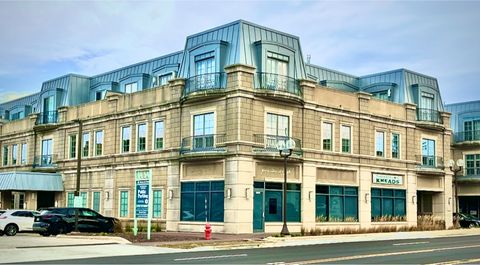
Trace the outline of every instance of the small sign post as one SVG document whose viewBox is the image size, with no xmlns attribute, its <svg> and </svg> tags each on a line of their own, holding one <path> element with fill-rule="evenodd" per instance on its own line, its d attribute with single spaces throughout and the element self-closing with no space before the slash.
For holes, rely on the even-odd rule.
<svg viewBox="0 0 480 265">
<path fill-rule="evenodd" d="M 152 188 L 151 184 L 152 172 L 151 170 L 136 170 L 135 173 L 135 183 L 134 218 L 134 227 L 133 232 L 136 237 L 138 233 L 138 219 L 142 219 L 147 220 L 147 239 L 150 240 L 151 236 L 151 228 L 152 210 L 153 200 L 151 200 Z"/>
</svg>

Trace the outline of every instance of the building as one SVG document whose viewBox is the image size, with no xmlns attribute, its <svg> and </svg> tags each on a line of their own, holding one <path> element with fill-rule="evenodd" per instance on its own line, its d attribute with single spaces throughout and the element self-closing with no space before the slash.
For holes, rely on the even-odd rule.
<svg viewBox="0 0 480 265">
<path fill-rule="evenodd" d="M 134 175 L 137 170 L 150 169 L 153 173 L 153 216 L 171 231 L 203 231 L 205 220 L 211 222 L 214 232 L 249 233 L 260 231 L 277 232 L 281 231 L 284 163 L 277 146 L 288 143 L 293 150 L 288 160 L 287 215 L 290 231 L 297 232 L 301 229 L 346 227 L 361 228 L 384 226 L 416 226 L 418 215 L 430 214 L 452 226 L 452 173 L 445 169 L 443 161 L 450 158 L 450 114 L 444 111 L 436 78 L 402 69 L 359 77 L 305 63 L 298 37 L 241 20 L 186 37 L 185 50 L 92 77 L 71 74 L 44 82 L 39 94 L 0 105 L 4 119 L 0 128 L 2 159 L 0 188 L 2 207 L 29 207 L 73 205 L 79 140 L 82 154 L 80 188 L 83 204 L 105 214 L 131 221 L 134 211 Z M 15 183 L 7 186 L 13 175 L 25 186 Z"/>
</svg>

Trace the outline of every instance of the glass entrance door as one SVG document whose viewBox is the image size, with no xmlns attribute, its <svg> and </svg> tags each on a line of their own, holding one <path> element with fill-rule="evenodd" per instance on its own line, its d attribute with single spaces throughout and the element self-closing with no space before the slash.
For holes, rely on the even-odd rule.
<svg viewBox="0 0 480 265">
<path fill-rule="evenodd" d="M 256 232 L 264 232 L 264 193 L 263 189 L 255 189 L 254 192 L 254 201 L 253 222 L 253 231 Z"/>
</svg>

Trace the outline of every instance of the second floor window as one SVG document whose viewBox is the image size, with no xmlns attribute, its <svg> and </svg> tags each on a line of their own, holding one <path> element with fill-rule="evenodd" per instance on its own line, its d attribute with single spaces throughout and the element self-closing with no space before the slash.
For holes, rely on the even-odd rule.
<svg viewBox="0 0 480 265">
<path fill-rule="evenodd" d="M 156 150 L 163 149 L 164 145 L 164 122 L 162 121 L 156 121 L 154 127 L 154 149 Z"/>
<path fill-rule="evenodd" d="M 193 120 L 193 148 L 200 148 L 213 147 L 214 141 L 213 137 L 214 131 L 214 112 L 209 113 L 194 115 Z"/>
<path fill-rule="evenodd" d="M 41 160 L 41 165 L 49 165 L 53 163 L 53 140 L 51 139 L 44 139 L 46 140 L 42 140 Z"/>
<path fill-rule="evenodd" d="M 77 135 L 70 135 L 70 149 L 69 147 L 70 158 L 76 158 L 76 154 L 77 150 L 76 151 L 77 145 Z"/>
<path fill-rule="evenodd" d="M 125 85 L 125 93 L 133 93 L 138 91 L 138 87 L 137 82 L 132 82 L 134 83 L 129 83 Z"/>
<path fill-rule="evenodd" d="M 341 128 L 341 134 L 342 148 L 342 152 L 345 153 L 350 153 L 351 151 L 351 127 L 349 126 L 342 125 Z"/>
<path fill-rule="evenodd" d="M 95 134 L 95 156 L 99 156 L 103 154 L 103 131 L 96 131 Z"/>
<path fill-rule="evenodd" d="M 465 156 L 466 160 L 466 175 L 480 175 L 480 154 L 470 154 Z"/>
<path fill-rule="evenodd" d="M 275 114 L 271 113 L 267 113 L 267 127 L 266 125 L 267 132 L 265 132 L 269 135 L 280 136 L 289 136 L 289 117 L 284 115 Z"/>
<path fill-rule="evenodd" d="M 392 154 L 392 158 L 400 158 L 400 135 L 397 133 L 392 133 L 391 148 L 392 148 L 391 150 Z"/>
<path fill-rule="evenodd" d="M 329 123 L 325 122 L 323 123 L 322 124 L 322 146 L 323 150 L 332 151 L 333 149 L 332 142 L 333 144 L 333 131 L 332 133 L 333 128 L 332 123 Z"/>
<path fill-rule="evenodd" d="M 467 141 L 480 140 L 480 120 L 470 120 L 464 122 L 464 140 Z"/>
<path fill-rule="evenodd" d="M 146 124 L 138 124 L 137 129 L 137 151 L 145 151 L 146 149 L 146 130 L 147 132 L 146 126 L 147 128 Z"/>
<path fill-rule="evenodd" d="M 85 133 L 83 134 L 82 147 L 82 156 L 87 157 L 89 156 L 89 145 L 90 135 L 89 133 Z"/>
<path fill-rule="evenodd" d="M 27 143 L 23 143 L 21 149 L 22 147 L 21 152 L 21 164 L 26 164 L 27 162 Z"/>
<path fill-rule="evenodd" d="M 422 165 L 425 166 L 430 167 L 434 167 L 435 165 L 435 141 L 431 139 L 422 139 Z"/>
<path fill-rule="evenodd" d="M 122 133 L 121 138 L 122 142 L 121 143 L 121 152 L 123 153 L 130 152 L 130 137 L 131 131 L 130 126 L 125 126 L 127 127 L 122 127 L 121 132 Z"/>
<path fill-rule="evenodd" d="M 171 73 L 169 74 L 160 75 L 158 78 L 158 85 L 160 86 L 165 85 L 169 82 L 168 81 L 172 79 L 172 75 Z"/>
<path fill-rule="evenodd" d="M 9 165 L 8 164 L 8 146 L 4 146 L 3 149 L 3 166 Z"/>
<path fill-rule="evenodd" d="M 376 140 L 375 149 L 376 156 L 381 157 L 383 157 L 385 153 L 385 148 L 384 141 L 385 137 L 384 136 L 384 132 L 381 132 L 377 131 L 375 136 Z"/>
<path fill-rule="evenodd" d="M 17 164 L 18 154 L 18 145 L 16 144 L 12 146 L 12 165 L 16 165 Z"/>
</svg>

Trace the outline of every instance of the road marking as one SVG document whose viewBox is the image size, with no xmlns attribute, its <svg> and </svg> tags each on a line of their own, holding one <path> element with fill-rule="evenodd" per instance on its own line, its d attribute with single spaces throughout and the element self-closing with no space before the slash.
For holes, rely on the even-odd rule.
<svg viewBox="0 0 480 265">
<path fill-rule="evenodd" d="M 423 242 L 416 242 L 402 243 L 392 244 L 393 246 L 397 246 L 412 245 L 423 244 L 427 244 L 431 242 L 425 241 Z"/>
<path fill-rule="evenodd" d="M 426 264 L 429 265 L 453 265 L 457 264 L 474 263 L 478 263 L 480 260 L 480 258 L 475 258 L 477 259 L 469 259 L 457 260 L 443 262 L 437 263 Z"/>
<path fill-rule="evenodd" d="M 450 250 L 462 249 L 471 248 L 479 248 L 480 245 L 470 245 L 466 246 L 450 247 L 431 249 L 419 250 L 399 252 L 369 254 L 353 256 L 350 256 L 331 258 L 312 260 L 300 261 L 288 263 L 286 264 L 309 264 L 326 263 L 330 263 L 340 261 L 360 259 L 378 257 L 411 254 L 424 253 L 441 251 Z"/>
<path fill-rule="evenodd" d="M 228 255 L 212 256 L 200 257 L 182 258 L 174 259 L 174 261 L 182 261 L 193 260 L 210 259 L 224 258 L 237 257 L 245 257 L 248 255 L 246 254 L 236 254 L 234 255 Z"/>
</svg>

